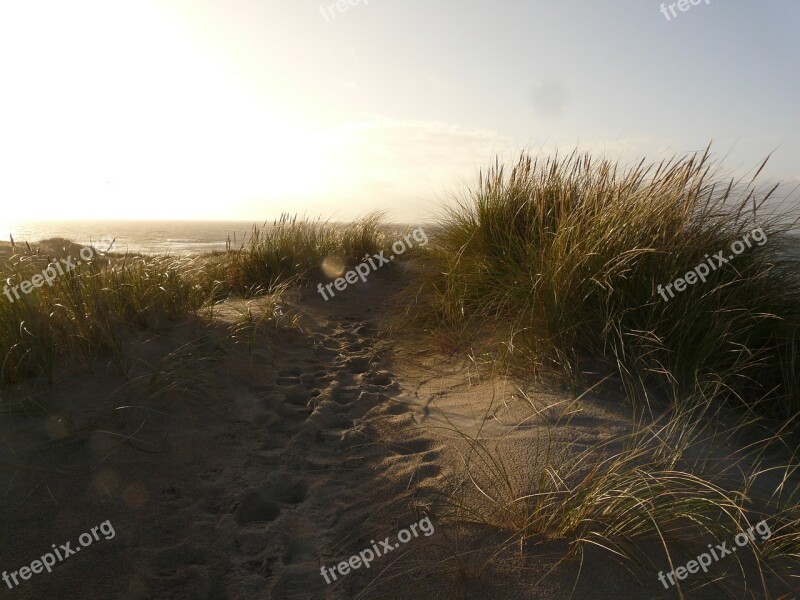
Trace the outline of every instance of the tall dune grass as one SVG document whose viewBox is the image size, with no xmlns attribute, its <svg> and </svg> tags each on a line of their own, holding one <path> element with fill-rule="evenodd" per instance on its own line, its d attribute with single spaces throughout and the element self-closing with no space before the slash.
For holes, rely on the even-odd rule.
<svg viewBox="0 0 800 600">
<path fill-rule="evenodd" d="M 167 320 L 198 310 L 204 303 L 206 296 L 200 288 L 192 282 L 184 261 L 162 257 L 117 257 L 111 260 L 100 258 L 85 262 L 75 269 L 55 278 L 52 286 L 45 285 L 10 302 L 4 296 L 0 300 L 0 354 L 2 358 L 0 382 L 9 383 L 37 375 L 52 376 L 60 358 L 87 360 L 94 356 L 106 355 L 119 360 L 125 328 L 158 328 Z M 28 279 L 48 266 L 48 258 L 29 255 L 13 255 L 5 281 L 11 286 Z"/>
<path fill-rule="evenodd" d="M 326 260 L 342 264 L 356 264 L 366 254 L 377 252 L 382 248 L 384 239 L 381 213 L 372 213 L 357 221 L 347 224 L 336 224 L 320 220 L 300 220 L 285 214 L 271 226 L 253 227 L 249 240 L 237 249 L 233 248 L 224 253 L 217 253 L 206 261 L 202 274 L 203 285 L 218 297 L 230 295 L 248 296 L 261 293 L 279 283 L 291 280 L 299 281 L 321 275 L 321 267 Z"/>
<path fill-rule="evenodd" d="M 61 360 L 88 361 L 97 356 L 106 356 L 122 367 L 125 332 L 146 329 L 157 330 L 171 320 L 199 314 L 227 297 L 279 293 L 287 284 L 317 274 L 324 259 L 332 256 L 343 262 L 355 262 L 367 252 L 377 251 L 383 240 L 380 215 L 374 214 L 348 225 L 336 225 L 317 221 L 292 219 L 286 216 L 272 226 L 254 227 L 248 245 L 222 253 L 196 257 L 119 255 L 99 256 L 56 278 L 51 286 L 45 285 L 11 302 L 0 294 L 0 384 L 6 384 L 41 375 L 52 378 Z M 14 244 L 12 239 L 11 256 L 0 265 L 0 271 L 9 286 L 17 285 L 43 270 L 51 259 L 77 255 L 78 246 L 65 243 L 55 257 Z"/>
<path fill-rule="evenodd" d="M 672 396 L 713 395 L 784 418 L 800 409 L 795 361 L 800 313 L 800 279 L 789 254 L 792 215 L 767 209 L 766 203 L 778 188 L 765 189 L 753 181 L 746 183 L 722 180 L 707 153 L 628 167 L 575 154 L 541 160 L 525 155 L 512 168 L 496 163 L 444 214 L 427 258 L 414 313 L 430 331 L 457 333 L 461 339 L 476 339 L 490 330 L 510 351 L 511 359 L 527 368 L 557 363 L 573 375 L 580 372 L 584 357 L 599 357 L 621 374 L 634 395 L 646 385 L 660 387 Z M 657 293 L 657 286 L 671 283 L 720 250 L 727 251 L 731 243 L 759 226 L 769 239 L 764 246 L 755 245 L 666 303 Z"/>
</svg>

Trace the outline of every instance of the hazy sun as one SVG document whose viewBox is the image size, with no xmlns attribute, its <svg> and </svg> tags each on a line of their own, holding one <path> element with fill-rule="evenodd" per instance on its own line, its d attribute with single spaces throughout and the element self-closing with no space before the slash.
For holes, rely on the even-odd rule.
<svg viewBox="0 0 800 600">
<path fill-rule="evenodd" d="M 332 165 L 339 154 L 334 136 L 308 124 L 307 115 L 292 114 L 293 108 L 276 103 L 270 90 L 253 88 L 204 45 L 203 41 L 152 0 L 131 4 L 91 2 L 98 17 L 90 22 L 66 5 L 48 20 L 46 34 L 56 54 L 24 34 L 41 26 L 37 15 L 20 9 L 15 27 L 0 27 L 0 53 L 21 57 L 10 65 L 10 85 L 19 80 L 27 92 L 8 99 L 0 113 L 0 161 L 4 166 L 0 189 L 3 206 L 3 232 L 19 220 L 162 218 L 166 219 L 235 218 L 243 211 L 268 217 L 272 208 L 290 209 L 294 200 L 323 193 L 328 180 L 338 174 Z M 97 28 L 94 21 L 103 21 L 105 28 Z"/>
</svg>

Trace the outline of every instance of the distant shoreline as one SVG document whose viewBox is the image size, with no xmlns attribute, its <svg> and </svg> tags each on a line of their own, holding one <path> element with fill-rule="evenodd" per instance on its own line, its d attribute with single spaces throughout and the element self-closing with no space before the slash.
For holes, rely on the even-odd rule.
<svg viewBox="0 0 800 600">
<path fill-rule="evenodd" d="M 10 232 L 5 232 L 0 239 L 9 244 L 9 233 L 13 235 L 15 242 L 23 245 L 26 241 L 33 247 L 37 245 L 49 245 L 47 241 L 56 239 L 67 240 L 79 245 L 97 244 L 99 240 L 116 239 L 115 250 L 120 253 L 165 254 L 180 256 L 194 256 L 207 254 L 217 251 L 225 251 L 228 238 L 238 247 L 249 238 L 253 226 L 272 223 L 272 219 L 265 221 L 115 221 L 109 220 L 87 221 L 28 221 L 12 224 Z M 407 224 L 396 224 L 388 223 L 387 228 L 405 228 Z M 335 224 L 344 224 L 346 221 L 329 221 Z"/>
</svg>

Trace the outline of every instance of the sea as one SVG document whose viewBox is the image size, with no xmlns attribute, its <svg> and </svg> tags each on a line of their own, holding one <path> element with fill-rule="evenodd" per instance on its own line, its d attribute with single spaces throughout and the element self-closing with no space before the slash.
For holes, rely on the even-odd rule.
<svg viewBox="0 0 800 600">
<path fill-rule="evenodd" d="M 226 243 L 229 238 L 233 247 L 237 248 L 249 239 L 254 225 L 274 224 L 272 220 L 266 222 L 240 221 L 26 221 L 5 225 L 0 233 L 7 242 L 11 234 L 17 243 L 29 242 L 33 246 L 35 242 L 52 238 L 65 238 L 79 244 L 109 244 L 115 239 L 112 252 L 123 252 L 178 255 L 196 255 L 226 249 Z"/>
<path fill-rule="evenodd" d="M 143 221 L 23 221 L 1 227 L 0 239 L 8 240 L 11 233 L 17 243 L 29 242 L 33 246 L 35 242 L 52 238 L 64 238 L 79 244 L 109 245 L 114 240 L 112 252 L 123 253 L 127 251 L 135 253 L 181 255 L 195 255 L 224 250 L 229 239 L 233 248 L 238 248 L 249 240 L 254 226 L 272 225 L 273 221 Z M 794 231 L 791 236 L 792 243 L 786 247 L 786 252 L 794 261 L 800 261 L 800 232 Z M 387 224 L 387 230 L 404 230 L 409 224 Z"/>
</svg>

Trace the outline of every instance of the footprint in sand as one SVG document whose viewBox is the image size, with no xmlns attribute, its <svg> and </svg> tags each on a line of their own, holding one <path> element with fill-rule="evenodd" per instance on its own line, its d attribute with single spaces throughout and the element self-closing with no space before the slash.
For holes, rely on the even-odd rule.
<svg viewBox="0 0 800 600">
<path fill-rule="evenodd" d="M 361 374 L 367 372 L 370 368 L 370 359 L 367 357 L 359 357 L 350 357 L 346 359 L 344 365 L 349 372 L 353 374 Z"/>
<path fill-rule="evenodd" d="M 238 525 L 244 525 L 257 522 L 268 522 L 276 519 L 283 508 L 300 504 L 305 500 L 308 494 L 308 486 L 306 482 L 290 473 L 279 471 L 275 471 L 268 476 L 265 485 L 247 494 L 235 511 L 235 515 Z"/>
<path fill-rule="evenodd" d="M 325 400 L 317 405 L 314 411 L 307 421 L 306 426 L 311 432 L 313 441 L 320 441 L 324 439 L 323 433 L 332 433 L 328 430 L 339 430 L 352 427 L 353 423 L 352 418 L 340 411 L 342 406 L 330 400 Z M 338 432 L 333 433 L 338 437 Z"/>
<path fill-rule="evenodd" d="M 340 433 L 338 441 L 339 447 L 343 449 L 352 449 L 361 446 L 367 446 L 373 443 L 379 437 L 371 423 L 367 423 L 361 422 L 356 424 L 351 428 Z"/>
<path fill-rule="evenodd" d="M 318 389 L 313 388 L 295 387 L 284 392 L 285 401 L 296 406 L 307 406 L 310 399 L 320 395 L 321 391 Z"/>
<path fill-rule="evenodd" d="M 364 376 L 364 381 L 372 385 L 384 387 L 396 385 L 391 373 L 384 371 L 379 371 L 377 372 L 369 373 Z"/>
<path fill-rule="evenodd" d="M 357 335 L 372 336 L 376 335 L 378 331 L 374 326 L 364 324 L 356 328 L 354 331 Z"/>
<path fill-rule="evenodd" d="M 357 386 L 342 386 L 336 385 L 331 391 L 331 395 L 337 403 L 345 405 L 357 399 L 360 393 L 360 388 Z"/>
</svg>

